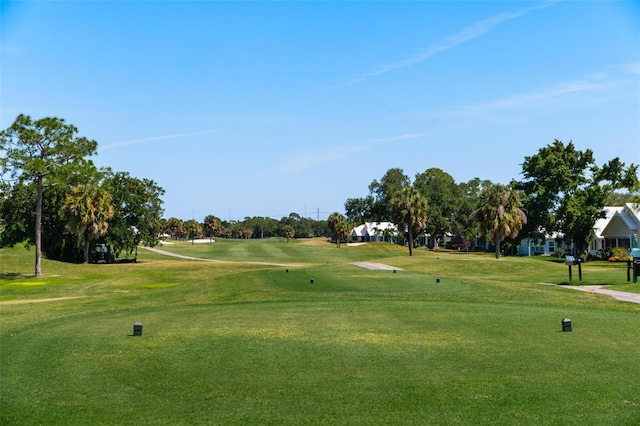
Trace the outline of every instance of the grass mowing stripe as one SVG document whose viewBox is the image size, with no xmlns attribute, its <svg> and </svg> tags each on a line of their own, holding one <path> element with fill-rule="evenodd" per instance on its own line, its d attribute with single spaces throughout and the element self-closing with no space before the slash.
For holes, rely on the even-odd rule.
<svg viewBox="0 0 640 426">
<path fill-rule="evenodd" d="M 220 246 L 231 261 L 240 261 L 255 254 L 267 259 L 313 259 L 305 266 L 290 269 L 236 264 L 213 264 L 171 259 L 145 251 L 137 265 L 72 265 L 44 261 L 45 280 L 28 278 L 30 255 L 18 248 L 0 250 L 0 300 L 85 296 L 77 299 L 0 305 L 0 424 L 420 424 L 636 424 L 640 421 L 638 329 L 640 307 L 597 296 L 537 284 L 566 281 L 566 266 L 540 258 L 506 258 L 496 262 L 490 255 L 418 252 L 410 259 L 401 247 L 379 244 L 339 249 L 316 240 L 286 244 L 276 239 L 267 242 L 226 241 Z M 624 268 L 604 263 L 585 265 L 585 278 L 625 287 Z M 401 272 L 363 270 L 349 265 L 348 261 L 377 261 L 406 269 Z M 571 317 L 575 331 L 561 333 L 560 319 Z M 131 337 L 133 322 L 144 323 L 143 337 Z M 174 250 L 193 250 L 185 243 Z"/>
</svg>

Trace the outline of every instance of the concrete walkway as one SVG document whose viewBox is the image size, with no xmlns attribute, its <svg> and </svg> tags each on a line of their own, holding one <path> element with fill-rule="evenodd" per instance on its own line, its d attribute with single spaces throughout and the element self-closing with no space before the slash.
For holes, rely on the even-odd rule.
<svg viewBox="0 0 640 426">
<path fill-rule="evenodd" d="M 580 291 L 601 294 L 608 295 L 618 300 L 634 303 L 640 304 L 640 294 L 636 293 L 623 292 L 614 290 L 610 290 L 601 286 L 576 286 L 564 285 L 558 287 Z"/>
</svg>

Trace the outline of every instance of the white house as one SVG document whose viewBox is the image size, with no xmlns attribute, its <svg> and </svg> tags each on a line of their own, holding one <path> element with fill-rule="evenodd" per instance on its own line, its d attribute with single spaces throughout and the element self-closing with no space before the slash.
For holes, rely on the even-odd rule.
<svg viewBox="0 0 640 426">
<path fill-rule="evenodd" d="M 546 235 L 544 240 L 538 241 L 527 238 L 523 239 L 520 244 L 519 253 L 521 255 L 536 255 L 553 254 L 557 248 L 562 248 L 566 250 L 569 249 L 562 244 L 557 242 L 560 237 L 561 239 L 561 234 L 554 233 Z"/>
<path fill-rule="evenodd" d="M 634 244 L 637 248 L 640 237 L 639 231 L 640 227 L 640 206 L 628 203 L 621 207 L 605 207 L 606 213 L 606 218 L 598 220 L 594 226 L 594 230 L 596 238 L 593 242 L 590 248 L 594 250 L 604 249 L 605 250 L 617 247 L 631 248 Z"/>
<path fill-rule="evenodd" d="M 393 242 L 398 233 L 396 225 L 390 222 L 366 222 L 352 229 L 351 236 L 351 241 L 369 242 L 384 241 Z"/>
<path fill-rule="evenodd" d="M 595 239 L 591 242 L 590 250 L 593 254 L 599 250 L 608 250 L 615 247 L 622 247 L 629 248 L 637 245 L 640 240 L 640 210 L 639 206 L 635 206 L 630 202 L 621 207 L 604 207 L 605 217 L 597 220 L 594 226 L 594 231 Z M 556 248 L 562 248 L 567 252 L 571 252 L 573 247 L 562 245 L 556 242 L 562 237 L 561 233 L 552 235 L 547 235 L 544 241 L 529 241 L 529 239 L 523 239 L 521 243 L 519 253 L 523 255 L 548 254 L 553 254 Z"/>
</svg>

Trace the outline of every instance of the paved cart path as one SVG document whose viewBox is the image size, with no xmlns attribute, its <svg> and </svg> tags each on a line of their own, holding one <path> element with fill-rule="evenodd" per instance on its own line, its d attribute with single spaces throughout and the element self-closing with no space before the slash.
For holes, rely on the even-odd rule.
<svg viewBox="0 0 640 426">
<path fill-rule="evenodd" d="M 640 294 L 636 293 L 632 293 L 613 290 L 608 289 L 601 286 L 594 285 L 588 286 L 573 286 L 563 285 L 558 287 L 580 291 L 592 293 L 608 295 L 618 300 L 634 303 L 640 304 Z M 544 283 L 542 284 L 555 285 L 557 284 Z"/>
<path fill-rule="evenodd" d="M 246 261 L 242 262 L 238 261 L 226 261 L 211 259 L 200 258 L 169 252 L 161 249 L 149 247 L 142 247 L 145 249 L 159 254 L 190 260 L 210 262 L 220 262 L 237 263 L 258 265 L 279 266 L 287 266 L 291 267 L 296 266 L 302 266 L 302 264 L 290 264 L 266 262 L 256 262 Z M 354 262 L 350 264 L 368 269 L 379 270 L 403 270 L 403 269 L 381 263 L 367 262 Z"/>
<path fill-rule="evenodd" d="M 222 263 L 220 262 L 231 263 L 236 263 L 256 265 L 279 266 L 285 266 L 291 267 L 298 266 L 302 266 L 302 264 L 290 264 L 280 263 L 264 262 L 242 261 L 228 261 L 218 260 L 212 259 L 200 258 L 178 254 L 155 248 L 151 247 L 141 247 L 147 250 L 160 254 L 179 258 L 183 259 L 201 261 Z"/>
</svg>

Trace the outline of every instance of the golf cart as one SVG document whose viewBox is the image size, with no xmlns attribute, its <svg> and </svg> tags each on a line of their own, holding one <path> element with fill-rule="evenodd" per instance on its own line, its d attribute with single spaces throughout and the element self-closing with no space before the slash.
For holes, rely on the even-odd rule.
<svg viewBox="0 0 640 426">
<path fill-rule="evenodd" d="M 97 244 L 91 257 L 91 263 L 96 263 L 103 262 L 109 264 L 115 262 L 115 255 L 111 252 L 110 247 L 105 244 Z"/>
</svg>

